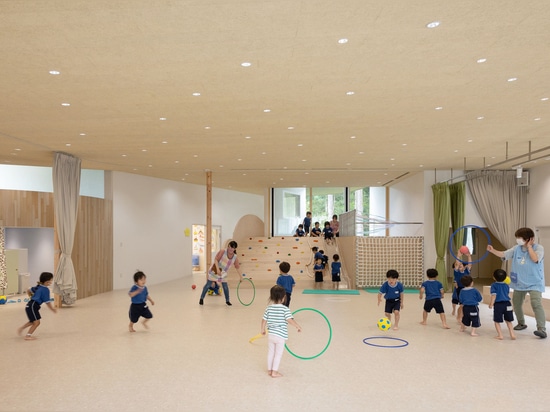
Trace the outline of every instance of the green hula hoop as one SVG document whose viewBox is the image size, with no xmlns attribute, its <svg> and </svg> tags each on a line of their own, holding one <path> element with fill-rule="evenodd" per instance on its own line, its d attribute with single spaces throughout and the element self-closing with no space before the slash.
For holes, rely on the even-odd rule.
<svg viewBox="0 0 550 412">
<path fill-rule="evenodd" d="M 332 328 L 330 323 L 327 317 L 323 313 L 316 309 L 312 308 L 302 308 L 297 310 L 292 313 L 293 315 L 297 313 L 302 311 L 307 310 L 315 312 L 319 314 L 324 318 L 327 323 L 329 330 L 329 337 L 328 341 L 326 345 L 322 350 L 322 351 L 315 355 L 309 357 L 305 357 L 297 355 L 291 351 L 285 342 L 285 349 L 293 356 L 299 359 L 304 360 L 309 360 L 314 359 L 322 355 L 326 351 L 330 344 L 332 339 Z"/>
<path fill-rule="evenodd" d="M 252 300 L 248 303 L 243 303 L 241 299 L 240 300 L 239 290 L 241 283 L 241 281 L 239 281 L 239 283 L 237 287 L 237 297 L 240 303 L 245 306 L 250 306 L 253 302 L 255 298 L 256 291 L 255 286 L 251 279 L 249 278 L 244 278 L 244 280 L 248 280 L 252 286 L 253 288 L 253 295 Z"/>
</svg>

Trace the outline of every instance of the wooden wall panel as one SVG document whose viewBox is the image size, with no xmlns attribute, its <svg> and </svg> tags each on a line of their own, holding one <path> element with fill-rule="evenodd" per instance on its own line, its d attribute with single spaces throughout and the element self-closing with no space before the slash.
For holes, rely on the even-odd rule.
<svg viewBox="0 0 550 412">
<path fill-rule="evenodd" d="M 75 269 L 78 288 L 77 295 L 78 299 L 113 290 L 113 250 L 112 241 L 113 237 L 112 206 L 112 200 L 86 197 L 81 197 L 80 199 L 72 258 Z M 53 193 L 0 190 L 0 225 L 8 227 L 54 227 L 54 206 Z M 56 266 L 59 258 L 59 246 L 56 233 L 54 262 Z"/>
</svg>

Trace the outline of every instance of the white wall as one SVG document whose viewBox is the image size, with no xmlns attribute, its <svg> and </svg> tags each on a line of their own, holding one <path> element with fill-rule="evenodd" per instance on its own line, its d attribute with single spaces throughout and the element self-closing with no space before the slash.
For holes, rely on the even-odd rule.
<svg viewBox="0 0 550 412">
<path fill-rule="evenodd" d="M 185 228 L 191 230 L 193 224 L 206 224 L 206 186 L 195 185 L 123 173 L 113 172 L 113 244 L 114 252 L 113 285 L 114 289 L 129 288 L 133 282 L 132 277 L 137 269 L 143 270 L 148 277 L 148 284 L 154 284 L 192 275 L 192 237 L 185 235 Z M 222 226 L 222 241 L 231 238 L 236 224 L 243 215 L 254 214 L 263 219 L 263 196 L 259 196 L 219 189 L 212 189 L 212 224 Z"/>
</svg>

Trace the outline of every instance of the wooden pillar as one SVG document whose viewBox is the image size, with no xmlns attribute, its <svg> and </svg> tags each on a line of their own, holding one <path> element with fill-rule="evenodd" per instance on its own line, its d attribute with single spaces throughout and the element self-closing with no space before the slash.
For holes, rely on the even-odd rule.
<svg viewBox="0 0 550 412">
<path fill-rule="evenodd" d="M 212 263 L 212 173 L 210 170 L 206 170 L 206 253 L 206 272 L 208 273 Z"/>
</svg>

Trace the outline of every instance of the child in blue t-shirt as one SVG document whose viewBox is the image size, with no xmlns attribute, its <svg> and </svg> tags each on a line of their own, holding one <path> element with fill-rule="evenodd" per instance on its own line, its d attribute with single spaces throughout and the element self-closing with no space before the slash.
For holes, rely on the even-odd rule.
<svg viewBox="0 0 550 412">
<path fill-rule="evenodd" d="M 314 227 L 312 228 L 310 236 L 313 237 L 320 237 L 322 233 L 322 231 L 320 227 L 320 222 L 315 222 Z"/>
<path fill-rule="evenodd" d="M 479 311 L 479 304 L 482 300 L 482 297 L 479 291 L 473 287 L 474 282 L 470 275 L 466 275 L 461 278 L 461 281 L 463 288 L 459 297 L 460 304 L 463 306 L 463 312 L 462 321 L 460 329 L 461 332 L 465 331 L 465 327 L 471 326 L 471 336 L 478 336 L 475 330 L 481 326 Z"/>
<path fill-rule="evenodd" d="M 144 318 L 142 323 L 145 328 L 148 329 L 147 323 L 153 316 L 147 305 L 147 300 L 153 305 L 155 304 L 151 297 L 149 296 L 147 288 L 145 285 L 146 281 L 146 275 L 141 271 L 139 271 L 134 274 L 134 280 L 135 284 L 133 285 L 128 293 L 131 299 L 131 304 L 129 312 L 130 321 L 129 326 L 129 331 L 135 333 L 134 324 L 137 323 L 140 317 Z"/>
<path fill-rule="evenodd" d="M 324 228 L 322 231 L 324 238 L 327 244 L 331 244 L 333 242 L 333 238 L 334 236 L 333 231 L 330 225 L 330 222 L 326 221 L 324 224 Z"/>
<path fill-rule="evenodd" d="M 423 299 L 424 293 L 426 297 L 423 310 L 423 321 L 421 322 L 422 326 L 427 324 L 427 317 L 433 308 L 440 316 L 442 323 L 442 327 L 445 329 L 450 329 L 446 322 L 446 318 L 442 301 L 444 297 L 444 289 L 442 284 L 437 280 L 438 274 L 437 269 L 428 269 L 426 273 L 427 273 L 428 280 L 424 281 L 421 286 L 419 297 L 419 299 Z"/>
<path fill-rule="evenodd" d="M 309 210 L 306 214 L 306 216 L 303 221 L 303 227 L 305 234 L 305 236 L 308 236 L 310 233 L 312 218 L 312 214 Z"/>
<path fill-rule="evenodd" d="M 334 253 L 333 257 L 333 261 L 331 264 L 331 273 L 332 277 L 333 287 L 334 291 L 339 289 L 339 284 L 341 280 L 341 263 L 339 260 L 339 255 Z"/>
<path fill-rule="evenodd" d="M 49 272 L 42 272 L 40 276 L 38 285 L 28 290 L 27 292 L 30 298 L 25 308 L 26 313 L 29 321 L 18 329 L 18 334 L 21 335 L 26 328 L 30 328 L 24 338 L 26 340 L 35 340 L 36 338 L 32 336 L 33 332 L 37 329 L 40 324 L 41 317 L 40 312 L 41 304 L 45 302 L 49 309 L 56 313 L 57 311 L 50 301 L 50 292 L 49 287 L 53 281 L 53 274 Z"/>
<path fill-rule="evenodd" d="M 459 303 L 459 297 L 463 287 L 460 280 L 464 275 L 470 275 L 472 266 L 471 264 L 472 258 L 470 253 L 465 254 L 468 264 L 461 262 L 463 254 L 457 251 L 457 257 L 461 260 L 456 260 L 453 266 L 454 272 L 453 286 L 452 303 L 452 316 L 454 316 L 456 312 L 457 320 L 460 322 L 462 318 L 462 308 Z M 458 312 L 455 311 L 458 304 Z"/>
<path fill-rule="evenodd" d="M 295 232 L 294 237 L 304 237 L 305 235 L 304 227 L 303 224 L 299 224 L 298 227 Z"/>
<path fill-rule="evenodd" d="M 393 329 L 398 331 L 398 327 L 400 318 L 400 310 L 404 308 L 404 286 L 398 281 L 399 273 L 395 270 L 389 270 L 386 275 L 387 280 L 380 288 L 378 296 L 378 306 L 380 305 L 382 297 L 384 297 L 386 301 L 385 306 L 385 316 L 391 321 L 391 315 L 394 314 L 395 320 L 393 324 Z"/>
<path fill-rule="evenodd" d="M 497 333 L 496 339 L 501 340 L 504 338 L 503 337 L 500 324 L 505 321 L 512 341 L 516 339 L 512 323 L 514 321 L 513 308 L 509 297 L 510 290 L 509 285 L 505 283 L 507 273 L 502 269 L 498 269 L 494 271 L 493 277 L 495 281 L 490 287 L 491 298 L 489 308 L 494 308 L 493 317 L 494 322 Z"/>
<path fill-rule="evenodd" d="M 322 285 L 324 274 L 324 266 L 322 262 L 322 258 L 316 258 L 314 267 L 315 279 L 315 289 L 322 289 Z"/>
<path fill-rule="evenodd" d="M 276 284 L 282 286 L 285 290 L 286 294 L 286 298 L 282 305 L 289 307 L 291 299 L 291 296 L 295 282 L 294 278 L 288 273 L 291 267 L 288 262 L 281 262 L 279 266 L 280 274 L 277 279 Z"/>
</svg>

